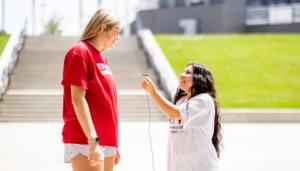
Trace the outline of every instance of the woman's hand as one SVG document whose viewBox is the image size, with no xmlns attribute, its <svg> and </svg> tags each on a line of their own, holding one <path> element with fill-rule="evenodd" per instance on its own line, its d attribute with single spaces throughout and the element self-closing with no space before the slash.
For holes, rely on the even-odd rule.
<svg viewBox="0 0 300 171">
<path fill-rule="evenodd" d="M 116 166 L 119 162 L 121 157 L 120 154 L 120 153 L 118 149 L 116 149 L 115 163 Z"/>
<path fill-rule="evenodd" d="M 94 142 L 89 142 L 88 144 L 89 148 L 88 159 L 90 161 L 90 165 L 93 166 L 97 166 L 95 165 L 99 164 L 100 160 L 100 151 L 98 145 L 98 143 Z"/>
<path fill-rule="evenodd" d="M 147 93 L 151 95 L 156 91 L 156 87 L 154 83 L 150 78 L 151 77 L 145 76 L 141 84 L 141 86 Z"/>
<path fill-rule="evenodd" d="M 94 137 L 97 135 L 93 124 L 88 104 L 85 98 L 86 92 L 84 88 L 72 85 L 69 87 L 71 88 L 72 102 L 75 112 L 81 126 L 85 133 L 88 138 Z M 92 166 L 99 164 L 100 160 L 100 151 L 97 142 L 89 141 L 88 142 L 89 149 L 88 158 L 89 161 Z"/>
<path fill-rule="evenodd" d="M 151 79 L 147 76 L 144 76 L 144 78 L 141 84 L 141 87 L 151 96 L 155 103 L 159 108 L 167 117 L 171 119 L 180 120 L 181 118 L 181 116 L 178 109 L 177 110 L 176 106 L 169 101 L 162 95 L 158 92 L 155 85 Z"/>
</svg>

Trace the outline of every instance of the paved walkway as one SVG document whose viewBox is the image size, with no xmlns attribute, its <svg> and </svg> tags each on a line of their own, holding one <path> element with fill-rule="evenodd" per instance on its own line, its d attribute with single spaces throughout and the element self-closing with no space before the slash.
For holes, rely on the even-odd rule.
<svg viewBox="0 0 300 171">
<path fill-rule="evenodd" d="M 223 171 L 267 171 L 265 170 L 280 171 L 284 170 L 291 171 L 300 171 L 300 150 L 299 146 L 300 142 L 300 124 L 248 124 L 244 123 L 240 124 L 224 123 L 224 145 L 225 149 L 220 163 Z M 63 163 L 63 146 L 60 133 L 62 125 L 61 123 L 48 122 L 42 123 L 37 122 L 33 123 L 0 123 L 0 170 L 3 171 L 54 171 L 71 171 L 71 165 Z M 120 122 L 120 147 L 122 155 L 121 163 L 115 169 L 115 171 L 151 171 L 151 157 L 148 134 L 148 122 Z M 166 171 L 166 150 L 168 126 L 166 122 L 156 122 L 151 124 L 151 130 L 153 141 L 155 165 L 157 171 Z"/>
</svg>

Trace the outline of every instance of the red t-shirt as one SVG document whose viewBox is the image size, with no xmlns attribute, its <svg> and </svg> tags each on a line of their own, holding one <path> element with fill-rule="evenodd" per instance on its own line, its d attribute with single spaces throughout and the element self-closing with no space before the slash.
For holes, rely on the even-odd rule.
<svg viewBox="0 0 300 171">
<path fill-rule="evenodd" d="M 72 103 L 71 96 L 70 85 L 75 85 L 86 89 L 86 98 L 97 135 L 100 139 L 99 144 L 105 146 L 118 146 L 118 121 L 117 98 L 117 93 L 116 84 L 106 60 L 102 54 L 94 47 L 86 41 L 81 41 L 68 51 L 65 57 L 64 64 L 62 84 L 64 89 L 63 100 L 63 115 L 64 125 L 62 133 L 63 137 L 63 142 L 66 143 L 87 144 L 87 138 L 76 116 Z"/>
</svg>

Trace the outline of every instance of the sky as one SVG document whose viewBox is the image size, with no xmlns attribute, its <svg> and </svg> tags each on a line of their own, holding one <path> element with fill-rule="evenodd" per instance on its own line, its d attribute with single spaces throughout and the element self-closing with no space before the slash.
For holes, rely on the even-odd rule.
<svg viewBox="0 0 300 171">
<path fill-rule="evenodd" d="M 79 35 L 86 24 L 98 7 L 98 0 L 82 0 L 82 8 L 83 14 L 82 21 L 82 25 L 80 28 L 79 11 L 79 0 L 35 0 L 35 24 L 33 24 L 32 19 L 32 6 L 34 0 L 5 0 L 0 0 L 0 13 L 1 19 L 0 25 L 1 25 L 0 29 L 4 28 L 1 23 L 2 23 L 2 5 L 3 1 L 5 2 L 5 16 L 5 20 L 4 29 L 6 32 L 11 34 L 17 31 L 23 24 L 26 18 L 27 20 L 27 32 L 30 36 L 31 34 L 38 35 L 42 33 L 45 24 L 50 18 L 55 17 L 60 20 L 60 24 L 62 31 L 62 35 L 66 36 Z M 141 9 L 146 7 L 151 8 L 156 4 L 157 0 L 102 0 L 101 7 L 107 8 L 111 10 L 120 17 L 122 27 L 126 26 L 135 19 L 135 15 L 137 10 Z"/>
</svg>

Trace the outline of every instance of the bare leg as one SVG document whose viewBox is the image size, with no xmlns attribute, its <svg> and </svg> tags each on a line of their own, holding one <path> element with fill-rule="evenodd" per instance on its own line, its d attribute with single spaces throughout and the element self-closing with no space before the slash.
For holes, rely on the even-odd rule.
<svg viewBox="0 0 300 171">
<path fill-rule="evenodd" d="M 105 157 L 104 162 L 104 171 L 113 171 L 113 169 L 115 162 L 115 156 L 111 156 L 113 157 Z"/>
<path fill-rule="evenodd" d="M 88 157 L 81 154 L 76 155 L 74 158 L 73 158 L 71 162 L 73 170 L 74 171 L 104 171 L 104 163 L 105 162 L 101 161 L 95 166 L 91 166 L 87 158 Z"/>
</svg>

